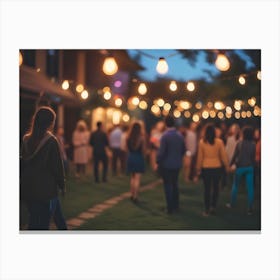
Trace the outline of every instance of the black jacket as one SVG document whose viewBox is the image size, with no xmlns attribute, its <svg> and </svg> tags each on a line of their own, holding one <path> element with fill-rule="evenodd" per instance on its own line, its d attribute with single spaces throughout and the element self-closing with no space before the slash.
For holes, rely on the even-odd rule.
<svg viewBox="0 0 280 280">
<path fill-rule="evenodd" d="M 56 197 L 60 188 L 63 192 L 65 189 L 65 179 L 63 163 L 58 142 L 54 135 L 48 132 L 44 137 L 34 152 L 30 152 L 28 149 L 29 136 L 25 136 L 23 140 L 20 162 L 20 189 L 21 199 L 28 201 L 45 201 Z"/>
</svg>

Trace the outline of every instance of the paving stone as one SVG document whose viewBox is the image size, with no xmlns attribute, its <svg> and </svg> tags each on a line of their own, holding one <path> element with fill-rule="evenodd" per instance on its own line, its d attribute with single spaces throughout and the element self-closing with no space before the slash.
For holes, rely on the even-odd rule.
<svg viewBox="0 0 280 280">
<path fill-rule="evenodd" d="M 91 219 L 97 216 L 97 214 L 95 213 L 88 212 L 85 212 L 81 213 L 78 217 L 78 218 L 85 219 Z"/>
<path fill-rule="evenodd" d="M 77 218 L 73 218 L 67 221 L 67 225 L 77 227 L 81 226 L 85 221 L 81 219 Z"/>
</svg>

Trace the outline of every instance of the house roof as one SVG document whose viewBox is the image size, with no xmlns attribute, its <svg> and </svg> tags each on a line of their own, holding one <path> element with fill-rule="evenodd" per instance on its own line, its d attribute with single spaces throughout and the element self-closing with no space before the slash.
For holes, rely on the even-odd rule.
<svg viewBox="0 0 280 280">
<path fill-rule="evenodd" d="M 44 74 L 32 68 L 25 65 L 21 65 L 20 68 L 20 88 L 40 94 L 41 92 L 52 95 L 54 96 L 59 98 L 57 99 L 63 99 L 64 102 L 73 104 L 77 103 L 78 105 L 79 101 L 77 98 L 71 91 L 67 90 L 63 90 L 59 84 L 55 82 L 50 79 Z"/>
</svg>

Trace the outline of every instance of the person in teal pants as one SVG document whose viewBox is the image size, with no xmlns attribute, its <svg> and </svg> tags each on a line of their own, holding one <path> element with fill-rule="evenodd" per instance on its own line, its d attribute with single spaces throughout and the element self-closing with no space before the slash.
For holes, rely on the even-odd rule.
<svg viewBox="0 0 280 280">
<path fill-rule="evenodd" d="M 234 207 L 236 205 L 238 189 L 242 177 L 245 176 L 246 182 L 248 202 L 248 215 L 252 214 L 254 198 L 254 179 L 255 153 L 256 149 L 255 144 L 253 140 L 253 127 L 245 126 L 242 130 L 243 138 L 237 144 L 234 153 L 233 157 L 230 163 L 231 166 L 236 166 L 232 188 L 231 195 L 231 201 L 226 206 L 230 208 Z"/>
</svg>

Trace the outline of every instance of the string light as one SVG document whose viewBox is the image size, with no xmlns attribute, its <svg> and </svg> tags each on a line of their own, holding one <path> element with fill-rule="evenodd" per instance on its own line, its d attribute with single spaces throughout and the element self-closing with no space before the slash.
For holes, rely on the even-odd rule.
<svg viewBox="0 0 280 280">
<path fill-rule="evenodd" d="M 202 104 L 199 100 L 195 105 L 196 109 L 201 109 L 202 108 Z"/>
<path fill-rule="evenodd" d="M 70 81 L 66 80 L 64 81 L 63 81 L 62 85 L 62 89 L 65 90 L 67 90 L 69 87 L 69 82 Z"/>
<path fill-rule="evenodd" d="M 147 88 L 145 84 L 146 83 L 140 83 L 140 84 L 138 88 L 138 93 L 141 95 L 145 95 L 147 92 Z"/>
<path fill-rule="evenodd" d="M 230 67 L 230 63 L 227 57 L 223 54 L 218 54 L 217 58 L 215 62 L 215 64 L 218 70 L 223 71 L 228 71 Z"/>
<path fill-rule="evenodd" d="M 21 66 L 23 62 L 23 57 L 21 52 L 19 52 L 19 66 Z"/>
<path fill-rule="evenodd" d="M 234 115 L 236 119 L 240 119 L 240 112 L 235 112 L 235 114 Z"/>
<path fill-rule="evenodd" d="M 194 122 L 198 122 L 199 120 L 200 119 L 198 114 L 194 114 L 192 118 L 192 119 Z"/>
<path fill-rule="evenodd" d="M 161 98 L 156 101 L 158 102 L 156 102 L 159 107 L 163 107 L 165 102 L 163 102 L 165 101 Z"/>
<path fill-rule="evenodd" d="M 226 109 L 226 114 L 231 115 L 232 113 L 233 112 L 231 107 L 229 106 L 227 106 Z"/>
<path fill-rule="evenodd" d="M 187 90 L 191 92 L 195 90 L 195 86 L 193 82 L 188 82 L 186 88 L 187 86 Z"/>
<path fill-rule="evenodd" d="M 207 106 L 210 110 L 213 106 L 213 102 L 208 101 L 210 102 L 207 103 Z"/>
<path fill-rule="evenodd" d="M 160 113 L 160 109 L 158 105 L 154 104 L 151 108 L 151 112 L 155 114 L 156 115 L 158 115 Z"/>
<path fill-rule="evenodd" d="M 158 63 L 156 67 L 156 69 L 158 73 L 163 75 L 167 73 L 168 71 L 168 65 L 166 61 L 163 57 L 160 57 L 158 61 Z"/>
<path fill-rule="evenodd" d="M 163 107 L 163 108 L 165 111 L 169 111 L 171 108 L 171 104 L 167 103 L 165 103 Z"/>
<path fill-rule="evenodd" d="M 103 96 L 105 100 L 110 100 L 110 99 L 112 95 L 109 88 L 107 86 Z"/>
<path fill-rule="evenodd" d="M 186 118 L 190 118 L 191 114 L 189 111 L 185 111 L 184 115 Z"/>
<path fill-rule="evenodd" d="M 122 118 L 122 119 L 124 122 L 128 122 L 130 119 L 129 115 L 128 114 L 124 114 Z"/>
<path fill-rule="evenodd" d="M 223 110 L 225 108 L 225 104 L 223 102 L 219 101 L 218 101 L 214 103 L 214 108 L 217 110 Z"/>
<path fill-rule="evenodd" d="M 258 71 L 257 74 L 257 79 L 260 80 L 261 80 L 261 71 Z"/>
<path fill-rule="evenodd" d="M 114 75 L 118 70 L 118 66 L 114 58 L 115 57 L 110 56 L 108 57 L 106 57 L 104 61 L 103 68 L 102 68 L 104 73 L 107 75 Z"/>
<path fill-rule="evenodd" d="M 224 117 L 224 113 L 220 111 L 217 115 L 219 119 L 223 119 Z"/>
<path fill-rule="evenodd" d="M 121 98 L 118 97 L 117 99 L 116 97 L 115 104 L 118 108 L 119 107 L 121 106 L 123 102 Z"/>
<path fill-rule="evenodd" d="M 172 92 L 173 90 L 173 92 L 177 90 L 177 85 L 175 81 L 171 81 L 169 87 Z"/>
<path fill-rule="evenodd" d="M 249 118 L 252 116 L 252 112 L 251 111 L 247 111 L 246 116 L 247 114 L 248 119 Z"/>
<path fill-rule="evenodd" d="M 140 100 L 139 107 L 140 109 L 145 110 L 148 108 L 148 105 L 146 101 L 142 100 L 141 102 Z"/>
<path fill-rule="evenodd" d="M 174 117 L 176 118 L 180 118 L 181 116 L 181 112 L 179 110 L 175 109 L 173 113 Z"/>
<path fill-rule="evenodd" d="M 202 112 L 202 116 L 204 120 L 205 119 L 209 118 L 209 112 L 205 110 Z"/>
<path fill-rule="evenodd" d="M 216 112 L 213 110 L 211 110 L 209 114 L 211 118 L 215 118 L 216 116 Z"/>
<path fill-rule="evenodd" d="M 140 101 L 138 97 L 134 96 L 133 98 L 132 96 L 131 102 L 134 106 L 138 106 Z"/>
<path fill-rule="evenodd" d="M 238 80 L 241 85 L 245 85 L 246 81 L 245 77 L 242 75 L 240 75 Z"/>
<path fill-rule="evenodd" d="M 86 99 L 88 98 L 88 91 L 87 90 L 83 90 L 81 94 L 81 98 L 85 100 Z"/>
<path fill-rule="evenodd" d="M 242 101 L 240 100 L 235 100 L 234 103 L 234 108 L 238 111 L 242 110 L 241 109 Z"/>
<path fill-rule="evenodd" d="M 79 93 L 80 93 L 84 90 L 84 86 L 82 84 L 78 84 L 76 87 L 76 91 Z"/>
<path fill-rule="evenodd" d="M 257 98 L 253 97 L 249 99 L 248 100 L 248 104 L 252 107 L 254 107 L 256 103 L 256 99 Z"/>
</svg>

